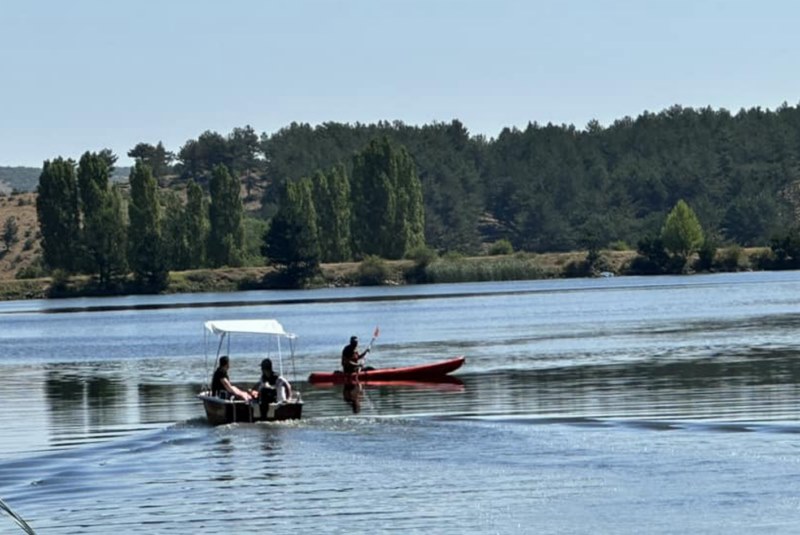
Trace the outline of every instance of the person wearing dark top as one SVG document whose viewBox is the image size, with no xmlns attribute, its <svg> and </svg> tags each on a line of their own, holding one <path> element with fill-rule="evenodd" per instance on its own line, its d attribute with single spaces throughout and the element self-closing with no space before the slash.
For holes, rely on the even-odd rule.
<svg viewBox="0 0 800 535">
<path fill-rule="evenodd" d="M 252 398 L 251 394 L 240 389 L 231 383 L 228 376 L 230 361 L 228 356 L 221 356 L 219 360 L 219 365 L 213 375 L 211 386 L 211 390 L 214 395 L 222 397 L 237 397 L 249 402 Z"/>
<path fill-rule="evenodd" d="M 360 370 L 361 365 L 359 361 L 370 351 L 368 347 L 363 353 L 358 353 L 358 338 L 355 336 L 351 336 L 349 344 L 343 348 L 342 353 L 341 362 L 344 373 L 351 374 Z"/>
</svg>

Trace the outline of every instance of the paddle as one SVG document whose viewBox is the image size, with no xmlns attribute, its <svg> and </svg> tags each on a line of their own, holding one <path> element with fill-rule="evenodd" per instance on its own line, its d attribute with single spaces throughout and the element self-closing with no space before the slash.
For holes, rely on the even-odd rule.
<svg viewBox="0 0 800 535">
<path fill-rule="evenodd" d="M 379 326 L 376 325 L 376 327 L 373 333 L 372 339 L 371 339 L 367 349 L 368 351 L 371 350 L 372 346 L 374 342 L 378 337 L 380 333 Z"/>
<path fill-rule="evenodd" d="M 376 325 L 376 327 L 373 333 L 372 339 L 370 341 L 367 348 L 364 353 L 363 360 L 364 358 L 364 363 L 366 363 L 366 355 L 371 352 L 372 347 L 375 340 L 379 337 L 380 331 L 379 326 Z M 362 369 L 366 369 L 366 366 L 363 366 Z"/>
</svg>

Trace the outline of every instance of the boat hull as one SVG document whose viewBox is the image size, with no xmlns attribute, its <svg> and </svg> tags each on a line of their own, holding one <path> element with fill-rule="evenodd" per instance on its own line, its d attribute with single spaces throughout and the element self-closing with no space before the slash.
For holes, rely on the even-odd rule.
<svg viewBox="0 0 800 535">
<path fill-rule="evenodd" d="M 376 369 L 363 371 L 353 374 L 346 374 L 340 371 L 330 372 L 312 372 L 308 379 L 311 384 L 322 384 L 326 383 L 341 384 L 351 381 L 367 382 L 374 381 L 433 381 L 441 378 L 461 367 L 465 361 L 465 357 L 461 356 L 453 359 L 415 366 Z"/>
<path fill-rule="evenodd" d="M 240 400 L 221 399 L 206 392 L 202 392 L 197 397 L 202 400 L 208 421 L 212 425 L 221 425 L 235 423 L 253 423 L 263 421 L 280 421 L 298 419 L 302 417 L 303 402 L 297 400 L 283 403 L 247 402 Z"/>
</svg>

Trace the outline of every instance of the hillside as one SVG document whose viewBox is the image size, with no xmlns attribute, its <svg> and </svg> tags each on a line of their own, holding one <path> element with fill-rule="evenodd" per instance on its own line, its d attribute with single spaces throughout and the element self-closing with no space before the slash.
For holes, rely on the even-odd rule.
<svg viewBox="0 0 800 535">
<path fill-rule="evenodd" d="M 19 192 L 35 192 L 38 185 L 39 177 L 42 171 L 42 167 L 4 166 L 0 166 L 0 194 L 9 195 L 12 191 Z M 120 167 L 115 169 L 111 179 L 115 182 L 120 182 L 127 181 L 130 171 L 130 167 Z"/>
<path fill-rule="evenodd" d="M 0 166 L 0 194 L 9 194 L 13 191 L 24 192 L 30 192 L 35 190 L 38 183 L 38 179 L 41 172 L 41 168 L 25 167 L 12 167 Z"/>
<path fill-rule="evenodd" d="M 0 196 L 0 233 L 9 218 L 15 218 L 18 227 L 17 240 L 7 251 L 4 244 L 0 244 L 0 279 L 13 279 L 19 270 L 29 266 L 41 253 L 41 247 L 37 236 L 38 232 L 34 192 Z"/>
</svg>

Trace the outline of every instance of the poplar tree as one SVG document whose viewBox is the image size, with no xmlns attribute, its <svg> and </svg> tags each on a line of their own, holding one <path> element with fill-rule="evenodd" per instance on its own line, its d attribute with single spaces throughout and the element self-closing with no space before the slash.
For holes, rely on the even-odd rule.
<svg viewBox="0 0 800 535">
<path fill-rule="evenodd" d="M 162 289 L 166 286 L 168 275 L 164 253 L 160 213 L 158 199 L 157 184 L 148 165 L 137 162 L 131 172 L 130 177 L 131 199 L 129 206 L 130 232 L 129 230 L 130 246 L 129 261 L 135 277 L 138 282 L 151 289 L 157 290 Z"/>
<path fill-rule="evenodd" d="M 330 261 L 332 245 L 331 240 L 334 234 L 330 224 L 333 216 L 333 207 L 331 201 L 330 189 L 327 176 L 321 171 L 317 170 L 311 179 L 313 198 L 315 208 L 316 220 L 315 224 L 318 232 L 320 259 L 324 262 Z"/>
<path fill-rule="evenodd" d="M 172 191 L 166 191 L 161 194 L 163 206 L 162 234 L 163 238 L 165 258 L 167 259 L 167 269 L 172 270 L 184 270 L 189 268 L 189 234 L 186 226 L 187 222 L 186 208 L 177 194 Z"/>
<path fill-rule="evenodd" d="M 312 196 L 312 185 L 310 180 L 304 179 L 299 181 L 285 183 L 281 193 L 280 208 L 272 220 L 269 229 L 265 235 L 262 253 L 270 264 L 277 266 L 282 272 L 290 285 L 299 286 L 319 272 L 320 254 L 319 236 L 316 222 L 317 218 Z"/>
<path fill-rule="evenodd" d="M 351 222 L 349 181 L 343 166 L 335 166 L 328 174 L 318 171 L 312 177 L 313 192 L 313 202 L 316 209 L 317 225 L 319 238 L 321 261 L 326 262 L 340 262 L 349 260 L 351 256 L 351 235 L 350 228 Z"/>
<path fill-rule="evenodd" d="M 352 230 L 355 253 L 361 255 L 375 255 L 392 259 L 401 258 L 408 250 L 424 245 L 424 211 L 422 201 L 422 189 L 413 160 L 404 148 L 395 149 L 386 137 L 379 141 L 373 140 L 365 150 L 355 156 L 353 165 L 352 192 Z"/>
<path fill-rule="evenodd" d="M 126 233 L 124 216 L 122 212 L 122 202 L 118 192 L 112 191 L 109 180 L 110 170 L 113 160 L 108 153 L 97 153 L 85 152 L 79 162 L 77 176 L 82 217 L 81 242 L 81 265 L 86 272 L 96 275 L 100 286 L 107 287 L 113 279 L 124 276 L 127 266 L 124 246 Z"/>
<path fill-rule="evenodd" d="M 328 262 L 342 262 L 352 259 L 351 213 L 350 196 L 350 184 L 346 170 L 342 164 L 333 167 L 328 175 L 328 185 L 330 209 L 330 219 L 317 226 L 321 228 L 329 228 L 328 238 L 329 242 Z"/>
<path fill-rule="evenodd" d="M 36 209 L 42 237 L 43 261 L 51 269 L 60 269 L 70 272 L 76 271 L 80 241 L 78 194 L 73 161 L 57 158 L 52 161 L 44 162 L 37 189 Z"/>
<path fill-rule="evenodd" d="M 207 252 L 208 261 L 212 267 L 230 266 L 234 267 L 241 265 L 244 235 L 243 226 L 243 209 L 240 194 L 240 182 L 230 174 L 226 166 L 218 164 L 214 169 L 210 183 L 210 198 L 209 221 L 210 225 Z"/>
<path fill-rule="evenodd" d="M 206 262 L 206 248 L 209 230 L 208 217 L 208 205 L 202 188 L 191 179 L 187 185 L 187 203 L 185 211 L 186 222 L 185 227 L 187 235 L 188 265 L 192 268 L 199 268 L 204 266 Z"/>
<path fill-rule="evenodd" d="M 128 271 L 127 252 L 127 230 L 125 212 L 125 204 L 120 187 L 115 185 L 106 191 L 103 197 L 101 210 L 97 215 L 97 223 L 100 228 L 105 230 L 100 237 L 98 250 L 103 252 L 98 258 L 97 264 L 99 279 L 101 286 L 106 286 L 125 277 Z"/>
</svg>

